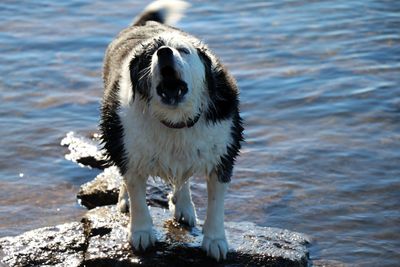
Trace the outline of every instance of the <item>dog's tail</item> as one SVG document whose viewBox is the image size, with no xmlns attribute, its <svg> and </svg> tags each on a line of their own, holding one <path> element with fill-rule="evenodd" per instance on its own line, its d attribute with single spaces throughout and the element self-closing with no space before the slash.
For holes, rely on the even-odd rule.
<svg viewBox="0 0 400 267">
<path fill-rule="evenodd" d="M 132 25 L 139 26 L 144 25 L 148 21 L 154 21 L 159 22 L 164 24 L 173 25 L 180 20 L 184 13 L 184 12 L 189 5 L 187 2 L 179 0 L 157 0 L 148 5 L 145 9 L 139 16 L 135 18 Z"/>
</svg>

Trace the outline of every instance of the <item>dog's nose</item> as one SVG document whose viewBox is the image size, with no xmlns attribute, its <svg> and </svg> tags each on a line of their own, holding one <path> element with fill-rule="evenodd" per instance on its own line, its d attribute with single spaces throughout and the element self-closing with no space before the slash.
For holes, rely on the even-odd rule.
<svg viewBox="0 0 400 267">
<path fill-rule="evenodd" d="M 166 46 L 162 46 L 164 47 L 159 48 L 156 53 L 157 53 L 158 61 L 158 66 L 160 70 L 164 69 L 165 67 L 172 68 L 174 67 L 174 60 L 173 53 L 172 49 Z"/>
<path fill-rule="evenodd" d="M 164 46 L 162 47 L 157 50 L 157 56 L 160 57 L 168 57 L 173 55 L 173 51 L 168 47 L 166 46 Z"/>
</svg>

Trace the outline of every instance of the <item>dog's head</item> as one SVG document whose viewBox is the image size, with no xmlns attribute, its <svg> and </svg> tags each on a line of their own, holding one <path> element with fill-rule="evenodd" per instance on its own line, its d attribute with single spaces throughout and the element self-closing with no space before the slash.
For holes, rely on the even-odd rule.
<svg viewBox="0 0 400 267">
<path fill-rule="evenodd" d="M 139 94 L 141 98 L 147 102 L 150 112 L 163 123 L 168 127 L 175 128 L 190 127 L 198 120 L 209 99 L 207 87 L 206 71 L 207 67 L 197 45 L 192 38 L 180 33 L 169 33 L 160 35 L 143 45 L 141 53 L 132 60 L 130 66 L 130 72 L 132 84 L 134 88 L 135 94 Z"/>
</svg>

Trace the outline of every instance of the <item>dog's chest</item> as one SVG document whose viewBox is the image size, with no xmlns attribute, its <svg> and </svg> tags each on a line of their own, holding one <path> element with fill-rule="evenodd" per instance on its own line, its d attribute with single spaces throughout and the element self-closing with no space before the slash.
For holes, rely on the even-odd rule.
<svg viewBox="0 0 400 267">
<path fill-rule="evenodd" d="M 126 116 L 123 119 L 124 137 L 124 147 L 127 153 L 129 162 L 128 168 L 137 173 L 144 175 L 159 176 L 176 184 L 177 182 L 172 179 L 184 180 L 193 175 L 197 174 L 202 175 L 210 173 L 215 166 L 220 162 L 221 156 L 225 154 L 227 150 L 227 146 L 231 141 L 230 133 L 231 121 L 225 121 L 215 124 L 207 124 L 202 117 L 195 126 L 190 128 L 176 129 L 169 129 L 158 121 L 143 115 L 134 114 L 136 116 Z"/>
</svg>

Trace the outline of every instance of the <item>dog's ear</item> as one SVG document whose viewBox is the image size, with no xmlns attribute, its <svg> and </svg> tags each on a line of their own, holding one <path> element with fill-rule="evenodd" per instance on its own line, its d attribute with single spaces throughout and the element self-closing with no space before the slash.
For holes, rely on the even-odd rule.
<svg viewBox="0 0 400 267">
<path fill-rule="evenodd" d="M 197 52 L 205 68 L 205 84 L 206 84 L 211 102 L 206 113 L 206 120 L 214 122 L 230 118 L 237 111 L 238 103 L 238 90 L 236 82 L 223 65 L 205 48 L 198 48 Z"/>
</svg>

